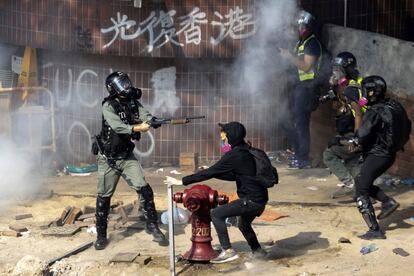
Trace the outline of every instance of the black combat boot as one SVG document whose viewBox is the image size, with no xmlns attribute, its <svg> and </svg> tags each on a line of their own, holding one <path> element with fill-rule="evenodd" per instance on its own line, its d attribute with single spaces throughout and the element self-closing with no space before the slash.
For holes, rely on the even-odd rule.
<svg viewBox="0 0 414 276">
<path fill-rule="evenodd" d="M 148 234 L 152 234 L 153 238 L 153 241 L 160 243 L 160 242 L 164 242 L 166 240 L 164 235 L 160 230 L 157 223 L 158 219 L 157 213 L 155 207 L 154 198 L 152 188 L 149 186 L 151 185 L 147 185 L 141 188 L 141 197 L 142 195 L 145 201 L 144 206 L 144 214 L 146 221 L 146 231 Z"/>
<path fill-rule="evenodd" d="M 107 236 L 107 220 L 110 207 L 110 197 L 102 197 L 98 196 L 97 198 L 96 205 L 96 221 L 97 239 L 94 245 L 95 249 L 98 250 L 102 250 L 106 247 L 108 243 Z"/>
<path fill-rule="evenodd" d="M 364 196 L 360 196 L 356 199 L 358 208 L 369 228 L 369 231 L 362 235 L 359 235 L 358 237 L 365 240 L 380 239 L 386 239 L 386 238 L 379 226 L 375 216 L 375 212 L 373 206 L 369 197 Z"/>
<path fill-rule="evenodd" d="M 379 219 L 383 219 L 388 216 L 396 210 L 400 205 L 400 204 L 393 199 L 391 198 L 390 197 L 387 201 L 382 203 L 381 210 L 378 216 L 376 217 Z"/>
</svg>

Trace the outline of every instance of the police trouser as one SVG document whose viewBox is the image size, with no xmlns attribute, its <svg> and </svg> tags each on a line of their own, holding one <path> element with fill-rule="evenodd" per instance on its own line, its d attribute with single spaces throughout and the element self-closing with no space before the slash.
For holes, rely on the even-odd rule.
<svg viewBox="0 0 414 276">
<path fill-rule="evenodd" d="M 294 148 L 296 157 L 299 161 L 308 161 L 310 149 L 310 123 L 311 113 L 318 107 L 318 98 L 316 93 L 317 81 L 313 80 L 307 80 L 299 83 L 294 90 L 292 107 L 294 115 L 294 125 L 290 129 L 286 129 L 287 138 L 293 141 L 289 142 L 297 148 Z"/>
<path fill-rule="evenodd" d="M 360 152 L 350 152 L 348 147 L 346 146 L 333 145 L 333 146 L 327 148 L 323 153 L 323 160 L 325 164 L 336 177 L 343 183 L 348 183 L 352 181 L 358 174 L 360 170 L 361 165 L 359 161 Z"/>
<path fill-rule="evenodd" d="M 389 157 L 378 156 L 370 154 L 365 159 L 361 167 L 360 173 L 358 175 L 355 180 L 356 188 L 356 197 L 362 196 L 367 197 L 371 197 L 376 199 L 382 202 L 386 202 L 389 198 L 379 187 L 373 185 L 374 180 L 385 172 L 391 167 L 395 160 L 395 156 Z"/>
<path fill-rule="evenodd" d="M 120 178 L 122 176 L 123 178 L 130 187 L 137 192 L 139 197 L 140 207 L 143 207 L 145 202 L 144 198 L 141 194 L 141 189 L 148 185 L 145 179 L 143 170 L 139 162 L 132 153 L 125 159 L 117 160 L 114 162 L 114 166 L 111 167 L 106 160 L 99 154 L 97 158 L 98 168 L 98 183 L 97 192 L 98 196 L 111 198 L 114 193 Z"/>
</svg>

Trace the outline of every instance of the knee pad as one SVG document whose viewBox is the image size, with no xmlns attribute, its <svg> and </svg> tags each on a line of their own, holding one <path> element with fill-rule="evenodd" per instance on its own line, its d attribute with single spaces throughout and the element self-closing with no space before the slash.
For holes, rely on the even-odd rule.
<svg viewBox="0 0 414 276">
<path fill-rule="evenodd" d="M 356 199 L 357 206 L 360 213 L 362 214 L 371 213 L 373 209 L 373 207 L 370 198 L 367 196 L 358 196 Z"/>
<path fill-rule="evenodd" d="M 153 200 L 154 196 L 153 191 L 150 185 L 148 184 L 144 186 L 140 189 L 141 196 L 142 195 L 144 199 L 144 200 L 148 201 Z"/>
</svg>

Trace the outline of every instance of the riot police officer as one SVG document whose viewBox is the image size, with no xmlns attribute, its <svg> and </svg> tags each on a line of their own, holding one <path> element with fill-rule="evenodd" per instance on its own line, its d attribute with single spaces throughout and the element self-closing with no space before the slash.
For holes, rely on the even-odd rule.
<svg viewBox="0 0 414 276">
<path fill-rule="evenodd" d="M 131 81 L 126 73 L 120 72 L 114 72 L 107 77 L 105 84 L 110 95 L 103 100 L 102 121 L 102 129 L 95 142 L 95 153 L 97 154 L 98 172 L 98 185 L 96 205 L 96 218 L 97 240 L 95 244 L 96 250 L 101 250 L 105 248 L 108 242 L 107 237 L 107 221 L 111 199 L 121 175 L 128 185 L 137 192 L 141 208 L 146 220 L 146 232 L 152 234 L 154 241 L 161 242 L 165 240 L 165 237 L 158 227 L 157 221 L 158 217 L 155 207 L 153 190 L 146 180 L 141 166 L 139 162 L 133 154 L 134 144 L 131 140 L 139 140 L 140 134 L 149 130 L 150 125 L 146 122 L 154 118 L 142 105 L 138 100 L 141 96 L 141 90 L 133 86 Z"/>
<path fill-rule="evenodd" d="M 361 83 L 363 79 L 360 74 L 357 68 L 357 61 L 354 55 L 349 52 L 341 52 L 334 58 L 332 75 L 330 79 L 330 84 L 333 91 L 322 97 L 321 102 L 331 99 L 336 99 L 335 105 L 337 109 L 336 122 L 336 128 L 337 134 L 329 143 L 323 154 L 323 160 L 325 164 L 340 181 L 340 189 L 333 193 L 332 197 L 335 198 L 352 193 L 354 186 L 354 177 L 359 173 L 360 165 L 359 161 L 360 151 L 355 151 L 352 147 L 339 144 L 340 137 L 352 137 L 354 133 L 362 124 L 363 115 L 367 108 L 362 96 L 362 92 Z"/>
<path fill-rule="evenodd" d="M 385 93 L 387 88 L 385 80 L 379 76 L 368 76 L 362 82 L 363 96 L 366 100 L 369 108 L 365 114 L 363 120 L 361 127 L 357 130 L 355 139 L 347 140 L 347 142 L 362 146 L 364 159 L 360 172 L 356 178 L 355 182 L 356 186 L 356 200 L 358 208 L 369 228 L 368 232 L 358 237 L 369 240 L 374 239 L 385 239 L 385 235 L 378 225 L 377 218 L 382 219 L 388 216 L 398 208 L 399 203 L 389 197 L 378 187 L 373 184 L 374 180 L 391 167 L 395 160 L 397 151 L 402 150 L 405 143 L 409 140 L 411 129 L 411 122 L 408 118 L 407 113 L 400 103 L 395 100 L 385 98 Z M 376 218 L 373 206 L 369 197 L 379 200 L 382 204 L 380 212 Z"/>
</svg>

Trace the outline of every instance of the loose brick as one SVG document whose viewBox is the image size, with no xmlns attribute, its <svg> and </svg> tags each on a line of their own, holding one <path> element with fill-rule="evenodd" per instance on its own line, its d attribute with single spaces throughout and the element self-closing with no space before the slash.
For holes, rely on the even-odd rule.
<svg viewBox="0 0 414 276">
<path fill-rule="evenodd" d="M 115 213 L 119 214 L 122 218 L 122 220 L 125 224 L 128 220 L 127 214 L 123 206 L 120 206 L 114 209 Z"/>
<path fill-rule="evenodd" d="M 89 218 L 95 217 L 95 213 L 87 213 L 89 214 L 84 214 L 79 216 L 77 219 L 78 220 L 82 221 Z"/>
<path fill-rule="evenodd" d="M 95 207 L 88 206 L 84 206 L 82 209 L 82 213 L 85 214 L 95 213 L 96 210 Z"/>
<path fill-rule="evenodd" d="M 90 222 L 95 223 L 96 222 L 96 218 L 94 217 L 89 217 L 91 218 L 84 219 L 83 222 L 88 223 L 92 223 Z"/>
<path fill-rule="evenodd" d="M 118 214 L 110 214 L 108 217 L 109 221 L 113 221 L 118 222 L 122 220 L 122 216 Z"/>
<path fill-rule="evenodd" d="M 10 225 L 9 228 L 9 229 L 14 231 L 19 232 L 19 233 L 28 231 L 28 230 L 25 226 L 21 225 L 17 225 L 18 224 L 14 225 Z"/>
<path fill-rule="evenodd" d="M 139 264 L 143 266 L 149 264 L 147 263 L 151 262 L 152 258 L 151 256 L 144 256 L 140 255 L 135 258 L 134 262 Z"/>
<path fill-rule="evenodd" d="M 82 213 L 81 209 L 74 207 L 68 216 L 67 220 L 66 220 L 65 224 L 74 224 L 75 221 Z"/>
<path fill-rule="evenodd" d="M 11 231 L 0 231 L 0 236 L 16 237 L 20 237 L 22 235 L 18 232 L 14 231 L 10 230 Z"/>
<path fill-rule="evenodd" d="M 33 216 L 32 214 L 20 214 L 15 216 L 15 220 L 20 220 L 30 218 L 34 217 Z"/>
</svg>

